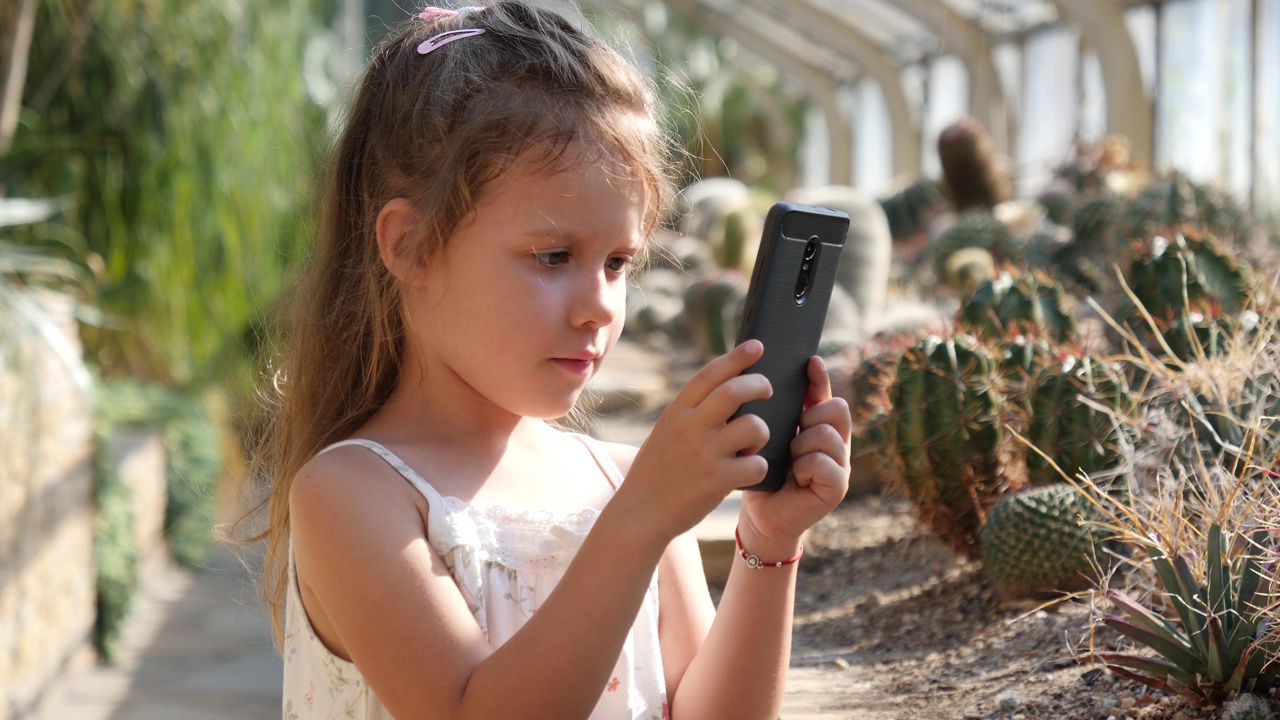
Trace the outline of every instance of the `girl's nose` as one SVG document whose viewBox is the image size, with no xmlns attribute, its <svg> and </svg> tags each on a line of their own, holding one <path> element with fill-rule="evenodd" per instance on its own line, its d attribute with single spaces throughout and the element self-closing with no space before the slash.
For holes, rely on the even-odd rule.
<svg viewBox="0 0 1280 720">
<path fill-rule="evenodd" d="M 573 326 L 592 329 L 612 324 L 621 312 L 625 298 L 625 281 L 610 278 L 605 270 L 592 273 L 584 273 L 584 277 L 577 284 L 571 303 L 569 320 Z"/>
</svg>

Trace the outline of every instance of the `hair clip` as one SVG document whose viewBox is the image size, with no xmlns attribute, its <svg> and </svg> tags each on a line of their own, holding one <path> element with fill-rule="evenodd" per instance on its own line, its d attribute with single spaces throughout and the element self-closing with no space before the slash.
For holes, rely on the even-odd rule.
<svg viewBox="0 0 1280 720">
<path fill-rule="evenodd" d="M 486 9 L 481 6 L 469 6 L 456 9 L 458 10 L 429 6 L 417 15 L 424 22 L 431 22 L 440 17 L 450 17 L 475 13 Z"/>
<path fill-rule="evenodd" d="M 451 42 L 462 39 L 482 34 L 486 31 L 481 28 L 469 28 L 444 32 L 433 36 L 423 41 L 417 48 L 417 52 L 422 55 L 427 54 Z"/>
</svg>

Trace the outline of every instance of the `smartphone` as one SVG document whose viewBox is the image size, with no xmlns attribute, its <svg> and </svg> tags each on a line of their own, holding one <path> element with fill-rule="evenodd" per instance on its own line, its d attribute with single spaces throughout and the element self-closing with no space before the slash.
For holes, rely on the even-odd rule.
<svg viewBox="0 0 1280 720">
<path fill-rule="evenodd" d="M 763 342 L 764 356 L 742 374 L 759 373 L 768 377 L 774 391 L 771 398 L 745 403 L 733 417 L 754 413 L 767 423 L 770 434 L 768 443 L 757 453 L 768 461 L 768 472 L 763 481 L 744 490 L 777 491 L 785 482 L 791 463 L 790 444 L 796 435 L 808 388 L 807 362 L 816 354 L 850 221 L 846 213 L 830 209 L 779 202 L 768 211 L 748 291 L 737 343 L 754 338 Z"/>
</svg>

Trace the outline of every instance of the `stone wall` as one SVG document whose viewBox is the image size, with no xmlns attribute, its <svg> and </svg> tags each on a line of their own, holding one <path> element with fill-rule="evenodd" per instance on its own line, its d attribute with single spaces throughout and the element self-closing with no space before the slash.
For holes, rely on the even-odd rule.
<svg viewBox="0 0 1280 720">
<path fill-rule="evenodd" d="M 22 718 L 64 671 L 89 657 L 90 635 L 94 621 L 95 579 L 93 559 L 92 436 L 89 377 L 81 361 L 81 351 L 70 299 L 48 292 L 7 292 L 0 300 L 0 718 Z"/>
</svg>

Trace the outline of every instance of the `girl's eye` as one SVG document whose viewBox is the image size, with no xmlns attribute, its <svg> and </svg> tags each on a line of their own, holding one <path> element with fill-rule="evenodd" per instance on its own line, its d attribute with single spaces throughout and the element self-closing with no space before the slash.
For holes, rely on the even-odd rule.
<svg viewBox="0 0 1280 720">
<path fill-rule="evenodd" d="M 634 265 L 634 257 L 623 255 L 610 258 L 607 263 L 607 268 L 612 272 L 623 274 L 628 274 Z"/>
<path fill-rule="evenodd" d="M 541 266 L 549 268 L 559 267 L 567 262 L 569 258 L 569 252 L 560 250 L 546 252 L 534 253 L 534 258 Z"/>
</svg>

